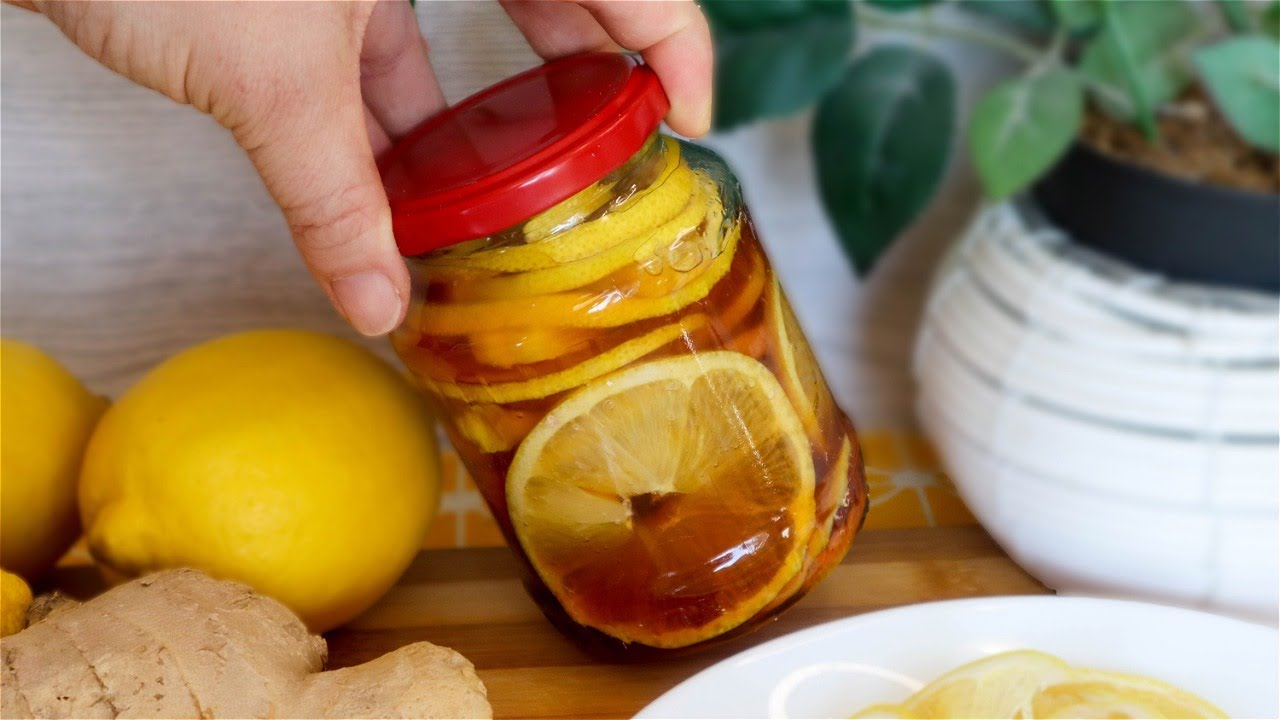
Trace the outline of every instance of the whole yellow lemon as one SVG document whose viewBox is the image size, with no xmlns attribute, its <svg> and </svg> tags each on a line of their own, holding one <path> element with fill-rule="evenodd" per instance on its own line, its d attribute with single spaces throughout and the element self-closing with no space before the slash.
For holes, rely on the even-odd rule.
<svg viewBox="0 0 1280 720">
<path fill-rule="evenodd" d="M 89 549 L 100 562 L 128 576 L 181 565 L 199 568 L 217 577 L 241 581 L 288 605 L 317 633 L 342 624 L 369 607 L 392 586 L 417 552 L 438 503 L 438 457 L 431 416 L 407 381 L 374 354 L 340 338 L 304 331 L 266 330 L 232 335 L 191 348 L 163 362 L 123 395 L 103 418 L 87 450 L 80 487 L 80 506 Z"/>
<path fill-rule="evenodd" d="M 26 615 L 33 598 L 30 588 L 22 578 L 0 569 L 0 637 L 11 635 L 21 631 L 26 627 Z"/>
<path fill-rule="evenodd" d="M 85 447 L 95 425 L 108 402 L 90 393 L 78 380 L 52 358 L 35 347 L 5 338 L 0 342 L 0 547 L 0 566 L 28 578 L 36 578 L 48 570 L 76 539 L 80 528 L 76 505 L 76 486 Z"/>
</svg>

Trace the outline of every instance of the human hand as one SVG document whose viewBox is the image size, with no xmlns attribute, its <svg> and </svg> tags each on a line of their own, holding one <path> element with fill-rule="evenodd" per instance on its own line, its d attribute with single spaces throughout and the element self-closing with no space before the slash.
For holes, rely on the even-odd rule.
<svg viewBox="0 0 1280 720">
<path fill-rule="evenodd" d="M 408 300 L 408 273 L 393 240 L 390 213 L 374 158 L 402 135 L 445 106 L 413 9 L 406 1 L 294 3 L 161 3 L 5 0 L 44 14 L 87 54 L 118 74 L 213 116 L 246 151 L 282 212 L 305 263 L 339 312 L 363 335 L 384 335 L 401 322 Z M 708 130 L 710 119 L 711 47 L 706 23 L 693 1 L 644 2 L 619 0 L 503 0 L 503 6 L 538 54 L 547 59 L 585 51 L 626 49 L 640 52 L 662 81 L 672 105 L 667 121 L 675 131 L 693 137 Z"/>
</svg>

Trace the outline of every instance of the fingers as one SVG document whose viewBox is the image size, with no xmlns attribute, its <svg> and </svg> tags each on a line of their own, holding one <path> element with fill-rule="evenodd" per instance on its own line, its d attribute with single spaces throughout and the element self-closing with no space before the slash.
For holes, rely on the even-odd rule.
<svg viewBox="0 0 1280 720">
<path fill-rule="evenodd" d="M 573 2 L 538 0 L 501 0 L 501 5 L 526 38 L 532 48 L 541 58 L 552 59 L 585 52 L 599 51 L 616 52 L 623 50 L 586 9 Z"/>
<path fill-rule="evenodd" d="M 577 0 L 576 4 L 586 11 L 596 23 L 587 23 L 580 13 L 570 12 L 564 2 L 507 0 L 504 6 L 538 53 L 549 58 L 595 49 L 604 49 L 614 43 L 628 50 L 639 52 L 658 75 L 671 103 L 667 121 L 673 130 L 687 136 L 698 136 L 709 130 L 711 118 L 712 52 L 709 28 L 698 7 L 690 0 L 666 0 L 646 2 L 622 0 Z"/>
<path fill-rule="evenodd" d="M 390 212 L 372 154 L 369 137 L 376 134 L 366 123 L 367 111 L 361 103 L 355 79 L 336 88 L 318 89 L 305 100 L 283 106 L 237 133 L 268 188 L 283 211 L 295 243 L 315 278 L 338 310 L 356 330 L 366 335 L 382 335 L 397 327 L 404 313 L 408 295 L 408 274 L 392 237 Z"/>
<path fill-rule="evenodd" d="M 372 152 L 375 158 L 380 155 L 391 147 L 392 142 L 387 133 L 379 122 L 373 115 L 367 104 L 364 108 L 365 124 L 369 142 Z"/>
<path fill-rule="evenodd" d="M 710 129 L 711 115 L 712 51 L 709 28 L 698 7 L 690 0 L 651 2 L 634 2 L 611 0 L 581 0 L 581 4 L 596 18 L 609 35 L 623 47 L 640 53 L 658 75 L 671 103 L 667 121 L 673 130 L 686 136 L 698 136 Z"/>
<path fill-rule="evenodd" d="M 365 33 L 360 58 L 361 82 L 364 101 L 373 116 L 391 139 L 395 140 L 444 107 L 445 100 L 428 59 L 426 43 L 420 32 L 413 9 L 406 0 L 380 0 L 373 8 Z"/>
</svg>

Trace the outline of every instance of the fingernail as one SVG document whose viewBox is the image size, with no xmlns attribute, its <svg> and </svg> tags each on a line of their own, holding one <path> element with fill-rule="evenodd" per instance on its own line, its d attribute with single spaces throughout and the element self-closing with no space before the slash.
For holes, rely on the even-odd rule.
<svg viewBox="0 0 1280 720">
<path fill-rule="evenodd" d="M 393 330 L 398 323 L 400 315 L 400 300 L 389 278 L 381 272 L 367 271 L 332 281 L 332 289 L 340 311 L 357 331 L 367 336 L 383 335 Z"/>
</svg>

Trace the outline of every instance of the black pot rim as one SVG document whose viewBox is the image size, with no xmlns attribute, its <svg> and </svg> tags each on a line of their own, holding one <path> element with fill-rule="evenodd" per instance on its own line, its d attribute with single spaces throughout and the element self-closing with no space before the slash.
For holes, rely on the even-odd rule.
<svg viewBox="0 0 1280 720">
<path fill-rule="evenodd" d="M 1188 180 L 1116 158 L 1077 140 L 1054 167 L 1038 180 L 1029 193 L 1052 223 L 1067 232 L 1076 242 L 1171 279 L 1221 286 L 1254 288 L 1269 293 L 1280 291 L 1280 194 L 1265 193 Z"/>
<path fill-rule="evenodd" d="M 1157 170 L 1134 161 L 1128 157 L 1114 155 L 1100 150 L 1078 136 L 1067 152 L 1077 152 L 1089 155 L 1102 162 L 1108 163 L 1142 178 L 1147 181 L 1165 182 L 1182 190 L 1200 192 L 1228 197 L 1241 198 L 1251 202 L 1269 202 L 1280 205 L 1280 192 L 1269 192 L 1245 188 L 1240 188 L 1204 181 L 1195 180 L 1182 176 Z"/>
</svg>

